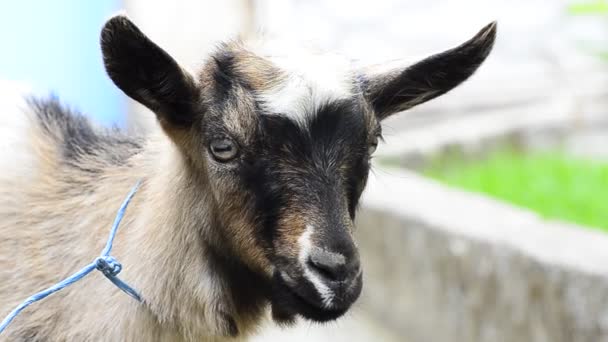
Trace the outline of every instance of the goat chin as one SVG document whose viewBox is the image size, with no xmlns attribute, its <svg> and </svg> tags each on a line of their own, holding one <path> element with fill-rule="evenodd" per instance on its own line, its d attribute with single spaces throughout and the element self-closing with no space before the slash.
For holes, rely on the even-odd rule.
<svg viewBox="0 0 608 342">
<path fill-rule="evenodd" d="M 361 277 L 358 277 L 344 305 L 329 307 L 310 299 L 305 298 L 293 285 L 289 285 L 277 271 L 273 277 L 273 284 L 271 297 L 270 301 L 271 305 L 272 318 L 278 325 L 289 326 L 294 325 L 298 316 L 311 321 L 322 323 L 332 321 L 337 319 L 344 315 L 349 309 L 351 305 L 359 297 L 362 287 Z"/>
</svg>

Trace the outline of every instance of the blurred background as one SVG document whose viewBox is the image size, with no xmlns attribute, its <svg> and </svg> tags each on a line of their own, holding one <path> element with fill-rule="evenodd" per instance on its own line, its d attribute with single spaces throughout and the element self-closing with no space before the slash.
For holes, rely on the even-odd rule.
<svg viewBox="0 0 608 342">
<path fill-rule="evenodd" d="M 53 94 L 72 107 L 85 113 L 100 125 L 145 129 L 154 123 L 154 115 L 126 98 L 105 75 L 98 43 L 100 27 L 107 18 L 122 9 L 150 37 L 186 67 L 195 70 L 218 41 L 240 36 L 275 35 L 309 42 L 368 64 L 401 58 L 413 59 L 448 49 L 463 42 L 492 20 L 498 20 L 499 34 L 493 54 L 470 81 L 445 96 L 389 120 L 384 127 L 387 143 L 379 149 L 378 175 L 400 171 L 383 171 L 385 166 L 424 176 L 425 180 L 500 200 L 540 216 L 539 225 L 553 220 L 579 226 L 596 241 L 603 241 L 608 221 L 608 206 L 601 190 L 608 187 L 608 139 L 605 118 L 608 95 L 608 1 L 600 0 L 385 0 L 363 1 L 341 0 L 180 0 L 170 1 L 124 0 L 88 1 L 71 0 L 39 1 L 4 1 L 0 6 L 0 89 L 5 89 L 0 101 L 11 93 Z M 411 316 L 396 317 L 374 303 L 354 308 L 346 319 L 324 327 L 303 323 L 291 329 L 262 328 L 258 341 L 433 341 L 433 328 L 405 323 Z M 449 325 L 454 332 L 474 331 L 449 340 L 512 341 L 502 335 L 507 329 L 525 329 L 520 325 L 489 324 Z M 567 328 L 564 341 L 583 341 L 567 309 L 554 310 L 561 318 L 547 326 Z M 588 317 L 582 332 L 592 331 L 608 340 L 608 311 L 605 317 Z M 531 327 L 521 340 L 556 341 L 540 322 Z M 484 321 L 484 315 L 470 316 L 476 310 L 461 310 L 458 322 Z M 419 276 L 436 272 L 432 265 L 417 271 Z M 400 280 L 399 291 L 408 292 L 407 280 Z M 541 301 L 540 305 L 549 317 L 551 310 Z M 374 295 L 368 295 L 362 302 L 374 301 Z M 483 329 L 487 325 L 494 326 L 492 334 Z M 608 291 L 598 294 L 605 302 Z M 373 291 L 384 291 L 380 284 Z M 382 284 L 383 278 L 370 281 Z M 608 242 L 597 248 L 608 248 Z"/>
<path fill-rule="evenodd" d="M 53 93 L 105 125 L 126 123 L 129 111 L 126 100 L 105 75 L 98 45 L 99 30 L 106 18 L 124 9 L 145 32 L 186 66 L 195 68 L 218 41 L 238 36 L 245 37 L 258 34 L 279 35 L 313 43 L 322 48 L 340 52 L 355 59 L 375 63 L 391 59 L 422 57 L 460 43 L 489 21 L 498 19 L 500 26 L 500 38 L 493 56 L 476 77 L 478 81 L 465 85 L 486 90 L 468 101 L 503 103 L 521 101 L 525 98 L 547 96 L 548 88 L 541 94 L 535 92 L 549 83 L 576 83 L 579 75 L 587 67 L 589 59 L 600 62 L 608 56 L 606 46 L 608 23 L 605 19 L 606 3 L 602 1 L 513 0 L 508 2 L 481 0 L 446 1 L 378 0 L 371 3 L 344 0 L 322 1 L 273 0 L 175 1 L 112 0 L 90 3 L 73 0 L 59 0 L 49 4 L 27 0 L 3 3 L 0 13 L 0 41 L 6 52 L 0 55 L 0 78 L 40 94 Z M 513 98 L 511 92 L 522 98 Z"/>
</svg>

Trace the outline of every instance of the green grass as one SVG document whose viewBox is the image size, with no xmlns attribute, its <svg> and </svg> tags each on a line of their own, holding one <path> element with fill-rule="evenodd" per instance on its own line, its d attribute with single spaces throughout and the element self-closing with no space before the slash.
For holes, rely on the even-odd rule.
<svg viewBox="0 0 608 342">
<path fill-rule="evenodd" d="M 576 2 L 568 5 L 567 10 L 569 14 L 574 15 L 603 15 L 608 14 L 608 1 L 604 0 L 593 0 L 591 1 L 586 1 Z"/>
<path fill-rule="evenodd" d="M 608 232 L 608 163 L 575 158 L 560 152 L 548 153 L 522 153 L 505 149 L 493 153 L 483 160 L 469 161 L 455 157 L 441 157 L 436 159 L 423 171 L 426 175 L 452 186 L 475 192 L 487 194 L 511 203 L 534 210 L 546 218 L 559 219 L 598 228 Z"/>
</svg>

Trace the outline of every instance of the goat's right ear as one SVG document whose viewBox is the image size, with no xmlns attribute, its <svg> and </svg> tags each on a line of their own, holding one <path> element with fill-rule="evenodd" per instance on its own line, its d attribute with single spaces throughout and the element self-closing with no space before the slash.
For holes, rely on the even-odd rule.
<svg viewBox="0 0 608 342">
<path fill-rule="evenodd" d="M 171 56 L 148 38 L 124 15 L 118 15 L 107 21 L 101 32 L 101 45 L 105 67 L 109 76 L 118 87 L 130 97 L 144 105 L 155 112 L 161 124 L 180 127 L 187 127 L 193 122 L 197 112 L 196 108 L 200 96 L 193 77 L 181 68 Z"/>
</svg>

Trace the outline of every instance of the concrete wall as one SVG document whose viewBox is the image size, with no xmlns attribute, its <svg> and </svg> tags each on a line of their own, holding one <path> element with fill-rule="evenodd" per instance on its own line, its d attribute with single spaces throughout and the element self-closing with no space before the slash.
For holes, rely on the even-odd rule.
<svg viewBox="0 0 608 342">
<path fill-rule="evenodd" d="M 364 264 L 365 285 L 362 307 L 408 341 L 504 341 L 591 342 L 608 341 L 608 236 L 585 228 L 544 220 L 532 213 L 479 196 L 450 189 L 411 173 L 394 170 L 376 170 L 364 197 L 364 208 L 358 222 L 358 236 Z"/>
</svg>

